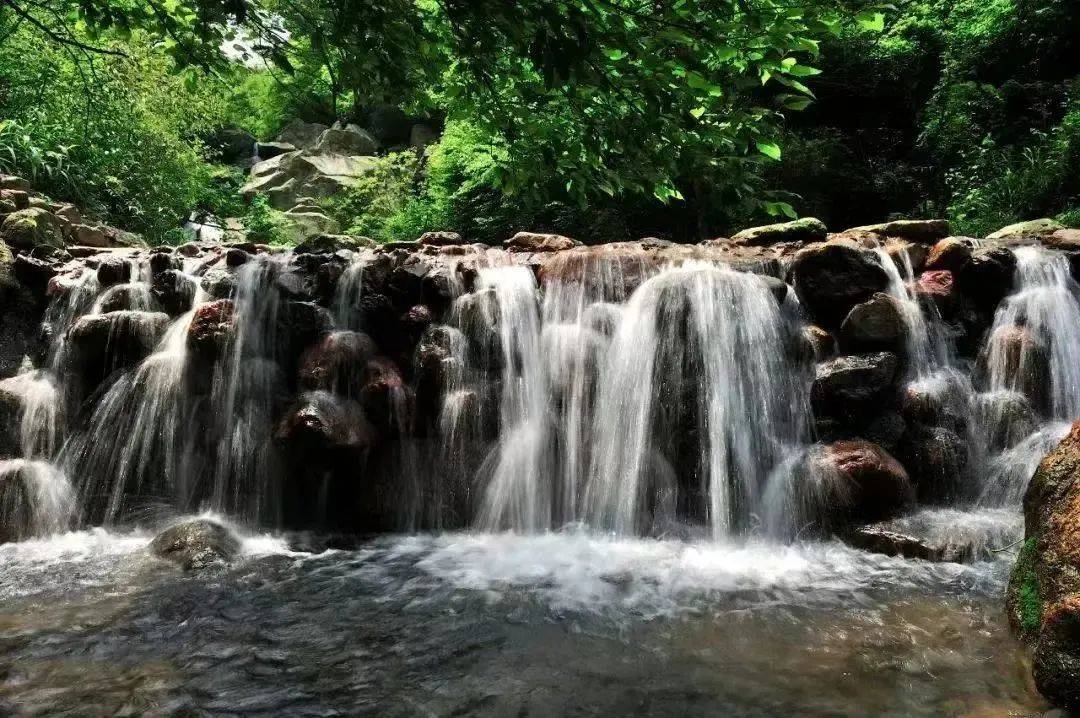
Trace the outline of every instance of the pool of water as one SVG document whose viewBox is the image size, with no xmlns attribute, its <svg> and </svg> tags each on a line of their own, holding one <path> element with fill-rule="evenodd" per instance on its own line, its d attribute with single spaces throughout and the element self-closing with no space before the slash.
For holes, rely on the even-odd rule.
<svg viewBox="0 0 1080 718">
<path fill-rule="evenodd" d="M 615 539 L 574 531 L 527 537 L 507 534 L 465 534 L 382 537 L 340 550 L 298 551 L 296 538 L 248 537 L 241 560 L 224 569 L 186 575 L 145 553 L 150 534 L 95 530 L 0 547 L 0 715 L 464 716 L 649 715 L 714 716 L 1035 716 L 1048 709 L 1030 686 L 1025 654 L 1009 634 L 1001 606 L 1011 555 L 971 565 L 936 564 L 870 555 L 832 542 L 783 546 L 753 542 L 725 544 Z"/>
</svg>

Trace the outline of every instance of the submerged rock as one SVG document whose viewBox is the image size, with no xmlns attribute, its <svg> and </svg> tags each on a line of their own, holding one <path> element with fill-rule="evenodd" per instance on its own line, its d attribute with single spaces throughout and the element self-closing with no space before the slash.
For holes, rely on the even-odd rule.
<svg viewBox="0 0 1080 718">
<path fill-rule="evenodd" d="M 955 546 L 894 530 L 889 521 L 857 527 L 843 536 L 845 542 L 857 548 L 885 555 L 939 562 L 967 562 L 973 558 L 972 546 Z"/>
<path fill-rule="evenodd" d="M 213 520 L 200 518 L 186 521 L 167 528 L 156 536 L 149 545 L 149 550 L 154 556 L 175 563 L 185 570 L 197 570 L 233 561 L 239 553 L 241 547 L 238 539 L 228 528 Z"/>
</svg>

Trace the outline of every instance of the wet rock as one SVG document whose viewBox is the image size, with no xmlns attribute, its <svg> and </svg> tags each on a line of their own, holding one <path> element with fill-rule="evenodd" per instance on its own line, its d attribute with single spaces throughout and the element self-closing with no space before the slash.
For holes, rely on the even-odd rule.
<svg viewBox="0 0 1080 718">
<path fill-rule="evenodd" d="M 365 334 L 349 331 L 335 331 L 328 334 L 306 350 L 300 361 L 298 373 L 301 387 L 307 390 L 322 389 L 347 396 L 358 397 L 363 383 L 364 368 L 377 351 L 375 343 Z"/>
<path fill-rule="evenodd" d="M 222 356 L 233 335 L 234 303 L 227 299 L 220 299 L 202 305 L 196 310 L 188 329 L 186 341 L 189 350 L 199 358 L 211 363 Z"/>
<path fill-rule="evenodd" d="M 930 251 L 925 263 L 925 270 L 930 271 L 946 270 L 956 273 L 963 269 L 971 259 L 972 251 L 970 244 L 962 239 L 953 237 L 943 239 L 936 243 Z"/>
<path fill-rule="evenodd" d="M 898 454 L 914 480 L 921 501 L 942 501 L 955 500 L 959 495 L 962 485 L 963 472 L 968 460 L 968 449 L 966 440 L 954 430 L 941 426 L 910 425 L 902 440 Z"/>
<path fill-rule="evenodd" d="M 134 366 L 151 353 L 170 322 L 167 314 L 155 312 L 125 310 L 99 314 L 83 315 L 70 330 L 70 339 L 83 377 L 95 384 L 117 368 Z"/>
<path fill-rule="evenodd" d="M 155 274 L 152 281 L 151 293 L 158 305 L 171 316 L 178 316 L 185 313 L 191 309 L 197 288 L 194 280 L 176 269 L 169 269 Z"/>
<path fill-rule="evenodd" d="M 182 262 L 179 256 L 169 251 L 155 251 L 150 254 L 149 261 L 152 275 L 171 270 L 178 270 L 182 269 Z"/>
<path fill-rule="evenodd" d="M 889 521 L 855 528 L 843 536 L 846 543 L 863 550 L 890 556 L 895 556 L 937 562 L 967 562 L 973 559 L 972 546 L 955 546 L 923 537 L 913 536 L 894 530 Z"/>
<path fill-rule="evenodd" d="M 782 305 L 786 299 L 788 294 L 788 285 L 782 280 L 778 278 L 766 275 L 761 275 L 760 279 L 766 286 L 777 301 Z"/>
<path fill-rule="evenodd" d="M 901 413 L 896 410 L 888 409 L 873 417 L 859 433 L 865 438 L 880 446 L 887 451 L 892 452 L 896 451 L 907 429 L 907 423 Z"/>
<path fill-rule="evenodd" d="M 887 286 L 888 280 L 886 273 L 872 253 L 841 242 L 831 242 L 805 248 L 797 253 L 791 269 L 792 283 L 799 299 L 818 323 L 826 327 L 837 327 L 855 304 L 868 300 L 875 292 L 883 291 Z"/>
<path fill-rule="evenodd" d="M 987 236 L 987 239 L 996 240 L 1006 240 L 1022 238 L 1036 238 L 1064 228 L 1061 224 L 1052 219 L 1037 219 L 1009 225 Z"/>
<path fill-rule="evenodd" d="M 884 245 L 884 249 L 896 265 L 901 268 L 910 267 L 911 275 L 915 276 L 923 270 L 929 251 L 926 245 L 902 239 L 888 239 Z"/>
<path fill-rule="evenodd" d="M 944 315 L 950 315 L 954 313 L 960 301 L 952 272 L 945 270 L 927 271 L 919 276 L 914 285 L 914 291 L 916 295 L 923 303 L 930 302 L 937 308 L 938 312 Z"/>
<path fill-rule="evenodd" d="M 815 242 L 824 241 L 827 235 L 827 229 L 823 222 L 815 218 L 802 218 L 793 221 L 749 228 L 736 233 L 731 239 L 734 243 L 752 246 L 762 246 L 774 244 L 778 242 Z"/>
<path fill-rule="evenodd" d="M 159 558 L 176 564 L 185 570 L 198 570 L 231 562 L 238 556 L 241 548 L 240 542 L 230 530 L 218 522 L 202 518 L 188 520 L 165 529 L 152 540 L 149 546 L 150 553 Z"/>
<path fill-rule="evenodd" d="M 972 298 L 980 309 L 987 312 L 993 312 L 1001 301 L 1012 289 L 1016 259 L 1012 252 L 1002 247 L 988 250 L 975 250 L 971 259 L 962 269 L 956 277 L 959 287 L 964 294 Z"/>
<path fill-rule="evenodd" d="M 901 411 L 904 418 L 910 424 L 928 426 L 944 426 L 962 434 L 967 424 L 967 397 L 962 386 L 958 383 L 943 377 L 914 382 L 904 387 L 901 396 Z"/>
<path fill-rule="evenodd" d="M 826 528 L 839 531 L 846 526 L 885 519 L 895 515 L 913 503 L 915 495 L 906 471 L 900 463 L 880 446 L 862 439 L 838 441 L 812 451 L 808 459 L 808 468 L 803 473 L 801 490 L 809 503 L 816 504 L 824 515 L 821 520 Z"/>
<path fill-rule="evenodd" d="M 237 278 L 235 273 L 221 267 L 216 267 L 207 271 L 202 277 L 201 282 L 202 288 L 208 296 L 215 300 L 228 299 L 235 295 L 237 287 Z"/>
<path fill-rule="evenodd" d="M 802 349 L 802 355 L 816 362 L 822 361 L 836 354 L 836 343 L 832 335 L 824 328 L 814 325 L 805 325 L 800 332 L 800 337 Z"/>
<path fill-rule="evenodd" d="M 816 419 L 830 419 L 846 423 L 857 422 L 879 411 L 883 403 L 891 400 L 895 387 L 898 363 L 896 355 L 886 352 L 873 354 L 852 356 L 842 356 L 817 365 L 811 389 L 811 403 Z"/>
<path fill-rule="evenodd" d="M 1034 678 L 1038 689 L 1052 702 L 1067 709 L 1080 710 L 1080 558 L 1080 421 L 1043 460 L 1031 479 L 1024 499 L 1025 541 L 1014 567 L 1007 596 L 1007 606 L 1014 629 L 1035 642 Z"/>
<path fill-rule="evenodd" d="M 557 234 L 544 234 L 528 232 L 519 232 L 503 244 L 512 251 L 529 252 L 551 252 L 571 249 L 578 244 L 575 240 Z"/>
<path fill-rule="evenodd" d="M 1049 348 L 1043 340 L 1027 327 L 1012 325 L 1000 326 L 992 333 L 979 357 L 977 372 L 984 385 L 1002 386 L 1021 392 L 1030 399 L 1034 407 L 1040 411 L 1045 410 L 1049 402 L 1050 360 Z"/>
<path fill-rule="evenodd" d="M 1050 248 L 1066 251 L 1073 251 L 1080 250 L 1080 229 L 1058 229 L 1048 235 L 1041 238 L 1043 245 Z"/>
<path fill-rule="evenodd" d="M 30 207 L 22 210 L 18 210 L 7 215 L 0 224 L 0 239 L 15 249 L 29 251 L 39 248 L 63 248 L 64 244 L 60 220 L 48 210 L 38 207 Z"/>
<path fill-rule="evenodd" d="M 233 247 L 227 250 L 225 256 L 226 265 L 230 267 L 237 267 L 246 263 L 251 257 L 249 253 L 240 248 Z"/>
<path fill-rule="evenodd" d="M 413 399 L 412 394 L 407 388 L 398 368 L 390 360 L 383 358 L 376 358 L 369 361 L 364 371 L 364 381 L 360 394 L 360 402 L 366 415 L 375 427 L 382 431 L 394 434 L 410 425 Z"/>
<path fill-rule="evenodd" d="M 131 266 L 129 262 L 121 257 L 109 255 L 103 258 L 98 266 L 97 273 L 98 284 L 103 288 L 122 283 L 129 282 L 131 274 Z"/>
<path fill-rule="evenodd" d="M 877 351 L 889 351 L 898 353 L 903 350 L 907 339 L 907 325 L 900 306 L 895 298 L 879 291 L 868 300 L 853 307 L 844 320 L 840 328 L 840 343 L 843 350 L 850 353 L 861 353 Z"/>
<path fill-rule="evenodd" d="M 336 450 L 355 450 L 370 447 L 378 436 L 367 420 L 359 403 L 352 399 L 335 395 L 324 391 L 311 391 L 303 394 L 277 427 L 275 437 L 277 441 L 290 445 L 294 451 L 301 450 L 316 459 L 311 452 Z"/>
<path fill-rule="evenodd" d="M 1037 429 L 1039 421 L 1035 411 L 1027 397 L 1018 392 L 1004 391 L 976 394 L 974 405 L 974 425 L 987 428 L 988 433 L 983 437 L 991 451 L 1000 451 L 1011 447 L 1030 435 Z"/>
</svg>

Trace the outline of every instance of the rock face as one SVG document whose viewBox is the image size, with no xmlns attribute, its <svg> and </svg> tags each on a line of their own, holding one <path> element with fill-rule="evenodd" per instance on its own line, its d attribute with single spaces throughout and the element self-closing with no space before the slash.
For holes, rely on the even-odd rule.
<svg viewBox="0 0 1080 718">
<path fill-rule="evenodd" d="M 241 547 L 238 539 L 228 528 L 217 522 L 207 519 L 192 519 L 169 527 L 156 536 L 149 545 L 149 550 L 154 556 L 176 564 L 185 570 L 199 570 L 233 561 L 239 553 Z"/>
<path fill-rule="evenodd" d="M 1080 421 L 1056 448 L 1043 459 L 1031 480 L 1024 501 L 1025 525 L 1025 541 L 1013 571 L 1007 595 L 1007 605 L 1012 626 L 1024 637 L 1035 642 L 1034 671 L 1036 687 L 1052 702 L 1072 710 L 1080 710 Z"/>
<path fill-rule="evenodd" d="M 375 167 L 376 158 L 302 150 L 285 153 L 263 161 L 252 167 L 248 182 L 241 189 L 241 194 L 249 198 L 259 194 L 265 194 L 275 208 L 283 210 L 291 209 L 301 197 L 324 198 L 348 188 Z"/>
<path fill-rule="evenodd" d="M 808 247 L 798 252 L 791 268 L 792 283 L 800 300 L 818 323 L 829 328 L 838 326 L 854 306 L 886 288 L 889 282 L 885 271 L 872 253 L 845 243 L 832 242 Z"/>
</svg>

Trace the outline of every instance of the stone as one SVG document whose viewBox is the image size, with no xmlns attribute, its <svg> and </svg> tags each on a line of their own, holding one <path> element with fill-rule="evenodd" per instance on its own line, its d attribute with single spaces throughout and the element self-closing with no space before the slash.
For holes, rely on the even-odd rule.
<svg viewBox="0 0 1080 718">
<path fill-rule="evenodd" d="M 334 195 L 352 186 L 376 166 L 377 158 L 345 155 L 299 150 L 262 161 L 253 166 L 247 182 L 240 190 L 241 196 L 250 199 L 259 194 L 265 194 L 273 207 L 286 211 L 296 206 L 298 199 L 308 197 L 319 199 Z"/>
<path fill-rule="evenodd" d="M 953 273 L 947 270 L 925 271 L 918 277 L 913 286 L 914 294 L 921 300 L 933 303 L 941 314 L 946 315 L 951 314 L 959 303 L 959 298 Z"/>
<path fill-rule="evenodd" d="M 409 410 L 411 403 L 411 396 L 397 367 L 388 359 L 376 357 L 368 362 L 364 374 L 364 383 L 361 389 L 360 401 L 366 415 L 376 428 L 394 435 L 400 426 L 407 425 L 408 417 L 405 413 Z"/>
<path fill-rule="evenodd" d="M 0 225 L 0 239 L 16 250 L 30 251 L 40 248 L 64 248 L 60 222 L 55 215 L 40 207 L 31 207 L 8 214 Z"/>
<path fill-rule="evenodd" d="M 929 251 L 927 245 L 903 239 L 889 238 L 883 245 L 885 250 L 892 260 L 903 272 L 905 267 L 910 267 L 912 276 L 918 275 L 924 268 Z"/>
<path fill-rule="evenodd" d="M 371 248 L 377 246 L 377 242 L 369 238 L 360 236 L 324 233 L 309 237 L 297 245 L 292 250 L 294 254 L 331 254 L 343 250 L 356 251 L 363 248 Z"/>
<path fill-rule="evenodd" d="M 836 343 L 832 335 L 822 327 L 808 324 L 802 327 L 800 335 L 802 343 L 806 350 L 805 355 L 817 362 L 823 361 L 836 353 Z"/>
<path fill-rule="evenodd" d="M 968 460 L 968 449 L 966 440 L 952 429 L 942 426 L 931 426 L 913 425 L 908 427 L 897 453 L 908 469 L 917 488 L 920 501 L 949 501 L 957 499 L 962 487 L 963 472 Z"/>
<path fill-rule="evenodd" d="M 734 243 L 751 246 L 764 246 L 782 242 L 820 242 L 826 239 L 828 232 L 824 223 L 815 218 L 802 218 L 793 221 L 762 226 L 745 229 L 735 234 L 731 239 Z"/>
<path fill-rule="evenodd" d="M 574 240 L 567 237 L 555 234 L 547 234 L 527 232 L 519 232 L 503 244 L 512 251 L 533 252 L 552 252 L 571 249 L 579 244 Z"/>
<path fill-rule="evenodd" d="M 830 242 L 807 247 L 797 253 L 791 267 L 791 280 L 800 302 L 805 306 L 817 323 L 827 328 L 838 326 L 855 304 L 868 300 L 875 292 L 884 291 L 888 285 L 887 274 L 873 253 L 842 242 Z"/>
<path fill-rule="evenodd" d="M 898 220 L 853 228 L 844 232 L 867 232 L 883 237 L 892 237 L 910 240 L 914 242 L 931 243 L 948 236 L 950 226 L 948 221 L 943 219 L 916 219 L 912 220 Z"/>
<path fill-rule="evenodd" d="M 212 362 L 223 354 L 233 334 L 234 303 L 227 299 L 220 299 L 202 305 L 196 310 L 188 329 L 186 341 L 189 350 L 200 358 Z"/>
<path fill-rule="evenodd" d="M 323 390 L 346 396 L 358 397 L 363 384 L 363 374 L 369 360 L 373 358 L 377 350 L 375 342 L 365 334 L 351 331 L 335 331 L 325 335 L 322 339 L 307 349 L 300 360 L 298 373 L 300 386 L 307 390 Z"/>
<path fill-rule="evenodd" d="M 880 446 L 862 439 L 849 439 L 817 447 L 808 454 L 807 465 L 801 473 L 801 485 L 799 489 L 804 498 L 803 503 L 817 506 L 822 514 L 820 518 L 824 528 L 843 531 L 844 527 L 888 518 L 897 514 L 914 502 L 915 494 L 906 471 L 898 461 Z"/>
<path fill-rule="evenodd" d="M 96 247 L 107 247 L 111 246 L 110 238 L 104 226 L 98 225 L 79 223 L 70 225 L 69 236 L 71 243 L 81 246 Z"/>
<path fill-rule="evenodd" d="M 131 264 L 121 256 L 109 255 L 101 259 L 97 269 L 97 277 L 99 285 L 103 288 L 122 283 L 128 282 L 131 275 Z"/>
<path fill-rule="evenodd" d="M 971 545 L 955 546 L 918 536 L 914 536 L 895 530 L 890 522 L 880 522 L 855 528 L 843 535 L 846 543 L 863 550 L 890 556 L 898 556 L 910 559 L 920 559 L 925 561 L 962 563 L 970 561 L 973 557 L 973 551 Z"/>
<path fill-rule="evenodd" d="M 925 270 L 930 271 L 945 270 L 957 273 L 972 259 L 972 249 L 968 242 L 958 238 L 951 237 L 940 240 L 933 246 L 925 262 Z"/>
<path fill-rule="evenodd" d="M 439 247 L 468 244 L 458 232 L 444 231 L 432 231 L 430 232 L 425 232 L 419 239 L 421 245 L 428 246 L 437 246 Z"/>
<path fill-rule="evenodd" d="M 300 149 L 294 145 L 286 142 L 274 141 L 269 142 L 258 142 L 256 145 L 257 156 L 260 161 L 270 159 L 289 152 L 293 152 Z"/>
<path fill-rule="evenodd" d="M 1023 637 L 1034 642 L 1033 677 L 1040 692 L 1055 705 L 1071 710 L 1080 710 L 1080 422 L 1076 422 L 1057 446 L 1041 461 L 1030 482 L 1024 498 L 1025 539 L 1013 571 L 1006 597 L 1006 604 L 1013 628 Z"/>
<path fill-rule="evenodd" d="M 372 446 L 378 436 L 365 417 L 363 409 L 357 401 L 324 391 L 310 391 L 301 395 L 295 404 L 275 430 L 275 439 L 290 446 L 295 451 L 304 451 L 309 457 L 314 453 L 337 450 L 363 449 Z"/>
<path fill-rule="evenodd" d="M 198 518 L 181 522 L 163 530 L 150 542 L 149 551 L 153 556 L 174 563 L 186 571 L 204 569 L 229 563 L 235 560 L 241 549 L 240 541 L 228 528 L 217 522 L 209 519 Z"/>
<path fill-rule="evenodd" d="M 0 174 L 0 189 L 7 190 L 13 190 L 27 193 L 31 191 L 30 183 L 25 179 L 14 175 Z"/>
<path fill-rule="evenodd" d="M 310 149 L 314 147 L 323 133 L 329 127 L 316 123 L 308 123 L 298 119 L 293 119 L 281 132 L 276 139 L 276 143 L 288 144 L 300 150 Z"/>
<path fill-rule="evenodd" d="M 91 314 L 80 317 L 70 330 L 70 340 L 74 351 L 80 374 L 91 387 L 117 369 L 133 367 L 150 354 L 168 326 L 170 319 L 166 313 L 129 310 L 122 310 L 99 314 Z"/>
<path fill-rule="evenodd" d="M 970 261 L 966 263 L 956 277 L 957 284 L 964 295 L 971 297 L 979 308 L 985 312 L 992 313 L 1004 297 L 1010 293 L 1013 285 L 1013 277 L 1016 265 L 1015 255 L 1006 248 L 996 248 L 986 249 L 978 248 L 974 250 Z"/>
<path fill-rule="evenodd" d="M 842 356 L 817 365 L 811 389 L 811 403 L 815 417 L 837 420 L 845 423 L 859 421 L 877 412 L 883 402 L 890 400 L 895 386 L 898 363 L 896 354 L 881 352 L 873 354 L 853 356 Z"/>
<path fill-rule="evenodd" d="M 878 351 L 891 351 L 900 354 L 905 346 L 908 334 L 907 325 L 901 307 L 895 298 L 879 291 L 868 300 L 853 307 L 841 325 L 839 334 L 841 347 L 846 353 L 862 353 Z"/>
<path fill-rule="evenodd" d="M 1046 236 L 1040 237 L 1044 246 L 1054 249 L 1073 251 L 1080 250 L 1080 229 L 1059 229 Z"/>
<path fill-rule="evenodd" d="M 1053 219 L 1045 218 L 1016 223 L 1005 227 L 986 236 L 988 240 L 1001 240 L 1023 238 L 1035 238 L 1052 233 L 1065 227 Z"/>
<path fill-rule="evenodd" d="M 378 148 L 376 140 L 368 133 L 362 129 L 350 125 L 346 129 L 329 128 L 321 134 L 314 148 L 321 152 L 352 156 L 363 155 L 374 155 Z"/>
<path fill-rule="evenodd" d="M 168 314 L 174 317 L 185 313 L 191 309 L 197 288 L 195 281 L 187 275 L 177 269 L 169 269 L 153 275 L 151 293 L 158 305 Z"/>
<path fill-rule="evenodd" d="M 1050 349 L 1044 340 L 1027 327 L 1014 325 L 998 326 L 988 339 L 978 359 L 977 376 L 985 385 L 1004 386 L 1020 392 L 1026 396 L 1037 410 L 1045 410 L 1050 399 L 1049 391 L 1050 371 Z"/>
</svg>

